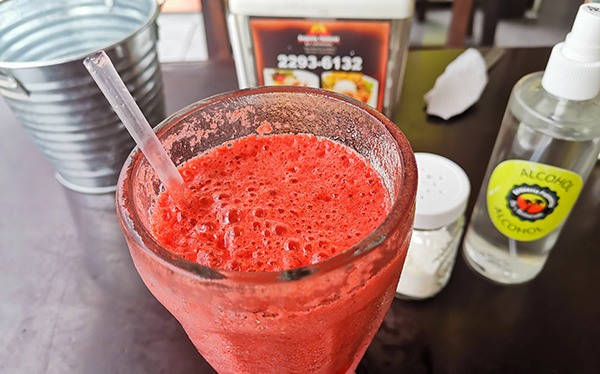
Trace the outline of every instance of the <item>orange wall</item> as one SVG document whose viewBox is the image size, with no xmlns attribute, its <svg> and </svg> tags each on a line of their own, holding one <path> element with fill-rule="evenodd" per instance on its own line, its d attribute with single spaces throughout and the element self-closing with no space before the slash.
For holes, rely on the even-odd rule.
<svg viewBox="0 0 600 374">
<path fill-rule="evenodd" d="M 162 8 L 162 12 L 197 12 L 201 11 L 201 0 L 166 0 Z"/>
</svg>

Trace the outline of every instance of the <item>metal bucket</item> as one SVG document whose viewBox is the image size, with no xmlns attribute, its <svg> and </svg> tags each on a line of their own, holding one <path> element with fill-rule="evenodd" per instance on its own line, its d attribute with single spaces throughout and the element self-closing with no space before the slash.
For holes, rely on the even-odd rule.
<svg viewBox="0 0 600 374">
<path fill-rule="evenodd" d="M 162 1 L 147 0 L 0 0 L 0 91 L 17 118 L 28 131 L 31 137 L 55 169 L 57 178 L 67 187 L 83 193 L 102 193 L 114 190 L 120 170 L 128 154 L 134 146 L 134 142 L 82 64 L 84 57 L 97 50 L 104 49 L 112 60 L 138 104 L 152 125 L 158 124 L 164 117 L 164 98 L 161 72 L 156 52 L 157 30 L 156 21 Z"/>
</svg>

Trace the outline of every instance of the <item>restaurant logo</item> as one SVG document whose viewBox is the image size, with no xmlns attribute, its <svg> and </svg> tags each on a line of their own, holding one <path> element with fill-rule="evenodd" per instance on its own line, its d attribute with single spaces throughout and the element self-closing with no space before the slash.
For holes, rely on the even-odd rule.
<svg viewBox="0 0 600 374">
<path fill-rule="evenodd" d="M 590 4 L 586 6 L 588 10 L 592 13 L 597 12 L 595 13 L 600 13 L 600 8 L 599 8 L 594 4 Z"/>
<path fill-rule="evenodd" d="M 514 186 L 509 192 L 507 199 L 508 207 L 512 214 L 521 220 L 533 222 L 545 218 L 554 211 L 558 204 L 559 198 L 556 193 L 548 188 L 535 185 L 522 184 Z"/>
<path fill-rule="evenodd" d="M 304 34 L 297 34 L 297 42 L 304 45 L 309 46 L 331 46 L 335 45 L 340 44 L 342 38 L 338 35 L 332 35 L 328 30 L 326 26 L 322 23 L 316 23 L 311 25 L 310 29 Z"/>
<path fill-rule="evenodd" d="M 579 175 L 571 171 L 553 166 L 526 160 L 511 159 L 504 161 L 497 165 L 491 175 L 487 189 L 487 206 L 490 218 L 498 231 L 510 238 L 521 241 L 529 241 L 538 240 L 554 231 L 567 217 L 573 207 L 584 183 Z"/>
</svg>

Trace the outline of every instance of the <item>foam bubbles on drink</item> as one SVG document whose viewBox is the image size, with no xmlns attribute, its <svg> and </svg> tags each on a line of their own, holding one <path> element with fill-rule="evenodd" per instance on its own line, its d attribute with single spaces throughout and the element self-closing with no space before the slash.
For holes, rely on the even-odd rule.
<svg viewBox="0 0 600 374">
<path fill-rule="evenodd" d="M 168 249 L 182 256 L 207 266 L 231 270 L 252 271 L 272 271 L 289 269 L 316 263 L 335 255 L 357 243 L 376 227 L 389 211 L 389 199 L 375 171 L 357 154 L 334 142 L 308 135 L 274 135 L 240 139 L 211 150 L 208 157 L 198 157 L 180 167 L 181 174 L 188 183 L 189 196 L 188 205 L 181 208 L 174 206 L 166 194 L 161 195 L 152 217 L 154 235 Z M 381 220 L 372 220 L 373 214 L 363 215 L 366 208 L 378 212 Z"/>
</svg>

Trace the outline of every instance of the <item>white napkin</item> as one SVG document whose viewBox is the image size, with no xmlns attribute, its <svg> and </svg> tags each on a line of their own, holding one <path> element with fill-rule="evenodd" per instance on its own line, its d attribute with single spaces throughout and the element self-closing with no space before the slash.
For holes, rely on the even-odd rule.
<svg viewBox="0 0 600 374">
<path fill-rule="evenodd" d="M 425 94 L 424 98 L 427 105 L 427 114 L 434 115 L 440 117 L 446 120 L 454 116 L 462 113 L 479 100 L 488 82 L 487 69 L 484 58 L 478 50 L 469 48 L 448 65 L 445 70 L 437 79 L 433 88 Z"/>
</svg>

